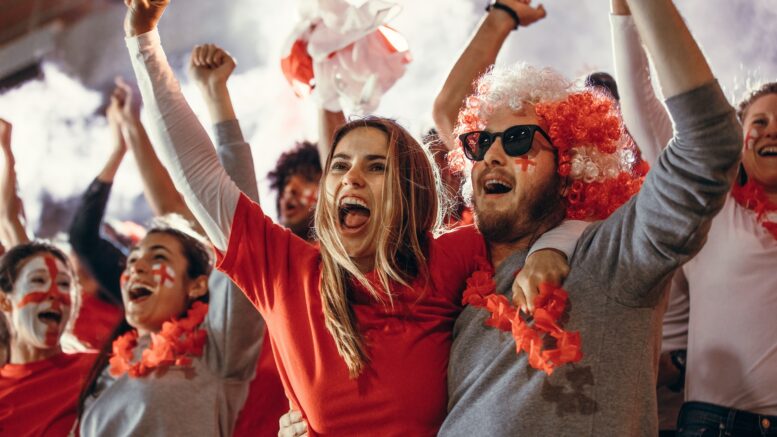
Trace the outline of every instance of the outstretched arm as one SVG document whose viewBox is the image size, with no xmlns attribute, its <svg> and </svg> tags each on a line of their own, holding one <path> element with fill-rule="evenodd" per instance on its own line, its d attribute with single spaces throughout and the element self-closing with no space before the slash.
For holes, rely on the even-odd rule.
<svg viewBox="0 0 777 437">
<path fill-rule="evenodd" d="M 341 111 L 335 112 L 329 111 L 323 108 L 319 108 L 319 140 L 317 146 L 322 167 L 326 165 L 326 160 L 333 142 L 335 132 L 346 123 L 345 114 Z"/>
<path fill-rule="evenodd" d="M 122 300 L 119 279 L 125 264 L 125 255 L 122 249 L 101 236 L 100 231 L 115 175 L 126 152 L 126 148 L 121 131 L 121 118 L 118 100 L 112 95 L 106 114 L 112 138 L 112 150 L 107 161 L 100 173 L 85 191 L 71 223 L 69 231 L 69 241 L 75 253 L 91 272 L 110 301 L 121 305 Z"/>
<path fill-rule="evenodd" d="M 126 42 L 129 50 L 143 100 L 152 117 L 149 129 L 154 138 L 153 144 L 178 189 L 182 193 L 187 204 L 215 247 L 221 251 L 226 251 L 233 216 L 240 196 L 240 191 L 226 173 L 220 163 L 209 137 L 182 95 L 180 87 L 162 49 L 156 25 L 170 0 L 125 0 L 129 8 L 125 20 Z"/>
<path fill-rule="evenodd" d="M 640 192 L 629 202 L 600 224 L 595 224 L 598 231 L 584 234 L 578 246 L 587 248 L 588 260 L 576 263 L 593 276 L 607 278 L 607 286 L 603 290 L 622 304 L 630 306 L 655 306 L 659 300 L 662 283 L 681 265 L 701 250 L 714 215 L 722 208 L 731 184 L 741 150 L 741 128 L 732 109 L 684 22 L 670 0 L 629 0 L 629 5 L 642 38 L 655 65 L 658 78 L 668 98 L 666 102 L 676 133 L 647 176 Z M 645 278 L 654 278 L 653 282 L 645 284 Z"/>
<path fill-rule="evenodd" d="M 663 95 L 668 99 L 700 87 L 713 81 L 714 77 L 710 68 L 699 47 L 672 1 L 668 0 L 627 0 L 642 41 L 653 59 L 658 79 L 663 91 Z"/>
<path fill-rule="evenodd" d="M 16 245 L 28 242 L 29 238 L 22 222 L 23 212 L 23 204 L 16 191 L 16 184 L 15 161 L 11 146 L 12 124 L 0 118 L 0 148 L 3 156 L 2 171 L 0 178 L 0 242 L 9 249 Z"/>
<path fill-rule="evenodd" d="M 503 10 L 492 8 L 481 22 L 476 32 L 452 69 L 434 103 L 433 116 L 436 128 L 441 138 L 450 150 L 454 148 L 455 140 L 452 136 L 460 108 L 466 96 L 472 92 L 473 82 L 493 64 L 504 42 L 516 24 L 510 14 Z M 500 3 L 516 12 L 520 20 L 520 26 L 525 27 L 545 17 L 546 13 L 542 5 L 533 8 L 528 0 L 499 0 Z"/>
<path fill-rule="evenodd" d="M 610 15 L 615 74 L 621 98 L 620 105 L 624 122 L 640 150 L 644 159 L 652 166 L 661 152 L 665 148 L 673 133 L 672 123 L 665 107 L 656 95 L 651 79 L 649 63 L 627 4 L 625 0 L 611 0 L 611 17 Z"/>
<path fill-rule="evenodd" d="M 174 213 L 182 216 L 192 223 L 200 233 L 201 229 L 179 193 L 176 189 L 170 176 L 158 158 L 152 147 L 149 137 L 140 119 L 140 104 L 129 85 L 121 79 L 117 79 L 112 99 L 116 100 L 123 139 L 129 150 L 133 153 L 143 184 L 145 196 L 156 216 Z"/>
<path fill-rule="evenodd" d="M 259 204 L 259 196 L 251 149 L 249 145 L 244 139 L 240 125 L 236 117 L 231 98 L 227 85 L 228 80 L 236 66 L 236 61 L 228 52 L 213 44 L 194 46 L 191 54 L 189 66 L 189 76 L 197 84 L 208 109 L 213 126 L 213 130 L 217 145 L 217 153 L 224 168 L 240 190 L 255 202 Z"/>
</svg>

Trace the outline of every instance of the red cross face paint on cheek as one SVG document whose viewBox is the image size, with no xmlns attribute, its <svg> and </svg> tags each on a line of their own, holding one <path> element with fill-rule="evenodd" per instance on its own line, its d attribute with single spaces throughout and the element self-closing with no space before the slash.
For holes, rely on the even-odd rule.
<svg viewBox="0 0 777 437">
<path fill-rule="evenodd" d="M 172 288 L 175 283 L 175 273 L 172 268 L 167 265 L 163 264 L 153 264 L 151 272 L 156 283 L 158 287 L 163 288 Z"/>
<path fill-rule="evenodd" d="M 745 150 L 751 150 L 754 148 L 755 144 L 760 136 L 759 132 L 756 128 L 752 128 L 746 135 L 744 142 Z"/>
<path fill-rule="evenodd" d="M 39 348 L 50 348 L 56 346 L 70 316 L 71 304 L 70 288 L 72 283 L 72 279 L 65 266 L 61 261 L 51 256 L 37 256 L 24 264 L 14 285 L 13 299 L 15 308 L 12 314 L 12 322 L 20 340 L 31 344 Z"/>
<path fill-rule="evenodd" d="M 535 166 L 537 165 L 535 161 L 523 156 L 519 157 L 514 160 L 515 164 L 519 165 L 520 166 L 522 171 L 526 172 L 531 168 L 529 167 Z"/>
</svg>

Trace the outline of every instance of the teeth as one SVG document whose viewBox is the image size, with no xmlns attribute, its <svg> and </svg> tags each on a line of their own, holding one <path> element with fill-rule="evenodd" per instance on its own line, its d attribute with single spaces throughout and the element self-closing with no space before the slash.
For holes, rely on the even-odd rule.
<svg viewBox="0 0 777 437">
<path fill-rule="evenodd" d="M 360 199 L 353 197 L 343 197 L 340 202 L 340 206 L 356 206 L 368 209 L 368 207 L 366 203 Z"/>
<path fill-rule="evenodd" d="M 762 148 L 759 152 L 759 155 L 772 154 L 777 154 L 777 146 L 770 146 Z"/>
<path fill-rule="evenodd" d="M 500 185 L 509 188 L 513 188 L 510 184 L 500 180 L 494 179 L 489 179 L 485 181 L 485 185 L 487 186 Z"/>
</svg>

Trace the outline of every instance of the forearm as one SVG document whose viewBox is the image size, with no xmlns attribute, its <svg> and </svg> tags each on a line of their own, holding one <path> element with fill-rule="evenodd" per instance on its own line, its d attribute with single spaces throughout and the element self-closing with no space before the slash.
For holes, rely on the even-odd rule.
<svg viewBox="0 0 777 437">
<path fill-rule="evenodd" d="M 219 158 L 225 170 L 240 190 L 244 193 L 252 200 L 259 204 L 259 195 L 252 154 L 250 146 L 244 139 L 238 120 L 229 120 L 218 123 L 214 127 L 214 131 L 217 143 L 217 149 Z"/>
<path fill-rule="evenodd" d="M 659 82 L 661 84 L 664 96 L 668 99 L 697 88 L 712 81 L 714 77 L 701 51 L 675 6 L 671 0 L 628 0 L 628 4 L 637 27 L 642 41 L 646 46 L 653 60 Z"/>
<path fill-rule="evenodd" d="M 460 108 L 466 96 L 472 92 L 473 82 L 493 64 L 505 40 L 512 30 L 511 18 L 503 16 L 505 12 L 494 10 L 485 16 L 472 39 L 453 67 L 434 103 L 433 116 L 436 128 L 441 138 L 450 149 L 454 147 L 455 141 L 452 135 Z"/>
<path fill-rule="evenodd" d="M 334 112 L 321 108 L 319 110 L 319 135 L 318 148 L 321 165 L 324 166 L 334 139 L 334 135 L 337 130 L 346 123 L 346 121 L 343 111 Z"/>
<path fill-rule="evenodd" d="M 107 183 L 112 183 L 118 170 L 125 155 L 125 150 L 114 150 L 112 152 L 103 168 L 100 172 L 97 177 L 101 181 Z"/>
<path fill-rule="evenodd" d="M 612 15 L 610 19 L 611 25 L 615 75 L 619 90 L 622 115 L 629 132 L 639 147 L 643 157 L 650 165 L 654 165 L 658 156 L 672 137 L 672 124 L 665 107 L 657 97 L 651 81 L 649 63 L 633 21 L 630 15 Z"/>
<path fill-rule="evenodd" d="M 226 83 L 210 86 L 204 85 L 199 88 L 206 104 L 211 120 L 214 125 L 225 121 L 236 120 L 236 116 L 230 95 Z"/>
<path fill-rule="evenodd" d="M 17 245 L 29 242 L 30 240 L 25 228 L 21 220 L 18 216 L 13 216 L 5 215 L 0 218 L 0 242 L 5 247 L 9 249 Z"/>
<path fill-rule="evenodd" d="M 124 130 L 125 138 L 129 149 L 133 152 L 143 184 L 145 196 L 156 216 L 173 213 L 185 215 L 190 215 L 182 198 L 175 188 L 172 179 L 154 151 L 146 131 L 139 120 L 128 123 Z"/>
<path fill-rule="evenodd" d="M 16 184 L 15 161 L 13 156 L 9 150 L 3 149 L 4 158 L 2 166 L 3 175 L 0 178 L 0 198 L 2 201 L 2 207 L 0 210 L 0 240 L 6 248 L 10 248 L 16 245 L 30 241 L 21 219 L 20 200 L 17 195 L 16 190 Z"/>
<path fill-rule="evenodd" d="M 168 170 L 176 187 L 182 193 L 187 204 L 216 248 L 226 250 L 231 223 L 240 193 L 220 164 L 210 139 L 185 100 L 160 44 L 158 33 L 154 30 L 148 33 L 126 39 L 140 90 L 147 109 L 151 113 L 149 130 L 160 159 Z"/>
</svg>

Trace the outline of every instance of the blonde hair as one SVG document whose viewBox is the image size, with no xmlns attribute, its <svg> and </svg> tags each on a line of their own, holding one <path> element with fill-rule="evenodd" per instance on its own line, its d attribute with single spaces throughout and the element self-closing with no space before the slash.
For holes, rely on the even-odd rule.
<svg viewBox="0 0 777 437">
<path fill-rule="evenodd" d="M 379 302 L 393 304 L 390 284 L 394 282 L 408 288 L 415 278 L 429 279 L 425 250 L 430 231 L 441 229 L 440 202 L 438 198 L 439 177 L 424 148 L 403 128 L 392 120 L 375 116 L 348 122 L 336 132 L 323 171 L 321 182 L 323 188 L 337 144 L 350 132 L 359 128 L 374 128 L 386 134 L 388 141 L 387 161 L 383 191 L 383 207 L 379 226 L 373 226 L 371 235 L 366 238 L 376 241 L 375 269 L 379 284 L 377 289 L 358 268 L 346 251 L 337 231 L 339 217 L 337 205 L 327 199 L 318 202 L 315 217 L 315 230 L 320 242 L 322 262 L 321 283 L 321 295 L 326 326 L 334 338 L 339 355 L 344 359 L 352 379 L 360 374 L 368 360 L 365 344 L 359 331 L 349 299 L 354 281 L 359 283 Z"/>
</svg>

